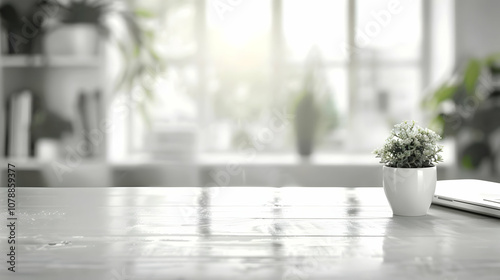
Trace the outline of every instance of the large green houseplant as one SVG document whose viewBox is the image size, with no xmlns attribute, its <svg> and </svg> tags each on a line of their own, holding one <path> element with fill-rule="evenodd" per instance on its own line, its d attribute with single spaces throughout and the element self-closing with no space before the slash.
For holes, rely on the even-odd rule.
<svg viewBox="0 0 500 280">
<path fill-rule="evenodd" d="M 457 143 L 457 156 L 462 167 L 469 169 L 477 169 L 484 163 L 489 163 L 492 175 L 500 173 L 496 164 L 500 149 L 497 144 L 500 125 L 500 88 L 496 85 L 500 77 L 500 69 L 498 65 L 500 54 L 492 54 L 481 59 L 470 59 L 463 70 L 458 70 L 424 101 L 424 107 L 433 113 L 430 127 L 437 131 L 444 137 L 454 137 Z"/>
<path fill-rule="evenodd" d="M 426 214 L 430 206 L 435 189 L 437 179 L 436 164 L 442 161 L 441 154 L 443 147 L 437 143 L 441 138 L 438 134 L 429 129 L 418 126 L 415 121 L 406 121 L 399 124 L 395 125 L 384 146 L 374 151 L 377 158 L 380 158 L 380 162 L 384 164 L 383 169 L 383 189 L 394 214 L 404 216 L 421 216 Z"/>
</svg>

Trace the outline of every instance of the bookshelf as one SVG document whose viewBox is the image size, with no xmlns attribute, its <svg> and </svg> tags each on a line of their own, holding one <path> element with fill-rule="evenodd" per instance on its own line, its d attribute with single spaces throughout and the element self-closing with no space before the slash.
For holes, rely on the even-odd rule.
<svg viewBox="0 0 500 280">
<path fill-rule="evenodd" d="M 1 92 L 2 112 L 2 155 L 5 155 L 5 136 L 7 128 L 6 121 L 6 104 L 11 94 L 17 92 L 27 89 L 44 102 L 47 108 L 72 123 L 74 128 L 78 127 L 77 121 L 78 117 L 76 113 L 78 110 L 77 105 L 79 93 L 93 94 L 99 90 L 101 97 L 105 97 L 105 87 L 103 81 L 103 58 L 63 57 L 55 57 L 41 58 L 37 56 L 32 58 L 20 57 L 10 57 L 6 55 L 2 55 L 0 59 Z M 99 110 L 100 115 L 103 115 L 103 106 L 101 103 Z"/>
<path fill-rule="evenodd" d="M 5 47 L 7 44 L 3 26 L 0 21 L 0 30 L 2 34 L 0 38 L 0 138 L 0 160 L 2 164 L 8 162 L 19 162 L 19 170 L 41 170 L 49 164 L 46 160 L 41 160 L 32 156 L 27 158 L 12 158 L 8 157 L 5 150 L 8 126 L 6 122 L 7 117 L 6 106 L 11 95 L 24 90 L 28 90 L 42 102 L 47 110 L 56 114 L 71 123 L 73 127 L 72 140 L 62 143 L 61 150 L 67 147 L 74 149 L 84 135 L 81 127 L 78 112 L 78 101 L 80 93 L 93 96 L 96 92 L 100 92 L 100 101 L 94 110 L 99 117 L 98 122 L 104 118 L 109 95 L 109 86 L 106 82 L 106 55 L 103 43 L 97 55 L 54 55 L 36 54 L 32 55 L 20 54 L 8 54 Z M 106 158 L 106 134 L 104 138 L 94 149 L 94 156 L 84 159 L 84 164 L 90 163 L 95 164 L 104 162 Z M 7 0 L 0 0 L 0 5 L 4 4 Z"/>
</svg>

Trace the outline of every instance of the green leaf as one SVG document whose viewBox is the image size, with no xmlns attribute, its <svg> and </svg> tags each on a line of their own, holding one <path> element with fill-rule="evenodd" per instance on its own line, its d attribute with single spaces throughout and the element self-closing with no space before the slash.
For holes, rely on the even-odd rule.
<svg viewBox="0 0 500 280">
<path fill-rule="evenodd" d="M 464 75 L 464 82 L 467 94 L 469 95 L 473 95 L 476 87 L 477 82 L 479 78 L 481 70 L 481 63 L 480 61 L 476 59 L 472 59 L 468 64 Z"/>
<path fill-rule="evenodd" d="M 451 85 L 443 84 L 434 94 L 432 98 L 429 103 L 429 106 L 433 109 L 435 109 L 444 101 L 451 99 L 459 87 L 455 85 Z"/>
<path fill-rule="evenodd" d="M 157 15 L 148 10 L 144 9 L 135 9 L 134 12 L 135 16 L 143 18 L 155 18 L 156 16 Z"/>
<path fill-rule="evenodd" d="M 143 32 L 144 36 L 150 40 L 153 40 L 155 37 L 155 31 L 151 30 L 144 30 Z"/>
<path fill-rule="evenodd" d="M 431 120 L 429 125 L 430 129 L 431 129 L 437 132 L 442 136 L 443 136 L 444 132 L 445 121 L 443 115 L 439 114 Z"/>
<path fill-rule="evenodd" d="M 484 59 L 485 64 L 489 66 L 490 66 L 499 60 L 500 60 L 500 53 L 496 53 L 492 54 L 488 56 Z"/>
<path fill-rule="evenodd" d="M 475 169 L 473 162 L 472 164 L 472 160 L 471 156 L 468 155 L 463 157 L 461 162 L 462 166 L 466 169 L 472 170 Z"/>
<path fill-rule="evenodd" d="M 139 45 L 135 45 L 134 48 L 133 52 L 133 56 L 136 60 L 138 58 L 141 52 L 141 47 Z"/>
<path fill-rule="evenodd" d="M 473 142 L 463 149 L 461 162 L 464 167 L 470 169 L 477 169 L 483 161 L 491 157 L 492 152 L 487 142 Z"/>
<path fill-rule="evenodd" d="M 146 97 L 150 101 L 154 101 L 155 99 L 154 95 L 151 88 L 147 87 L 144 87 L 144 93 Z"/>
<path fill-rule="evenodd" d="M 154 50 L 152 46 L 151 45 L 148 49 L 149 53 L 155 61 L 160 61 L 161 59 L 157 52 Z"/>
</svg>

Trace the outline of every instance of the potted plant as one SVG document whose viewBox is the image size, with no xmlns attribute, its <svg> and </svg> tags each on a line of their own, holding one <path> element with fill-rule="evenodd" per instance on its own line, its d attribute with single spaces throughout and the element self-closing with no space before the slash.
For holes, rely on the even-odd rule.
<svg viewBox="0 0 500 280">
<path fill-rule="evenodd" d="M 316 137 L 316 132 L 319 118 L 318 109 L 314 96 L 311 92 L 305 91 L 299 96 L 295 111 L 295 123 L 294 123 L 296 142 L 299 155 L 303 157 L 307 157 L 312 154 L 315 141 Z"/>
<path fill-rule="evenodd" d="M 66 6 L 57 2 L 50 3 L 57 6 L 58 15 L 50 20 L 51 25 L 47 29 L 47 34 L 44 41 L 44 52 L 49 55 L 67 55 L 90 56 L 98 54 L 99 45 L 99 36 L 104 30 L 102 20 L 108 6 L 107 4 L 91 2 L 87 0 L 78 1 L 72 0 Z"/>
<path fill-rule="evenodd" d="M 58 11 L 56 15 L 50 18 L 45 26 L 46 32 L 44 43 L 45 53 L 54 55 L 76 55 L 87 56 L 96 55 L 99 50 L 100 38 L 116 35 L 114 31 L 115 27 L 109 27 L 107 19 L 118 19 L 124 22 L 125 32 L 129 33 L 130 37 L 137 48 L 141 47 L 143 35 L 135 16 L 138 16 L 132 12 L 112 1 L 75 0 L 71 0 L 66 4 L 62 4 L 56 1 L 49 1 L 50 5 L 56 6 L 52 9 Z"/>
<path fill-rule="evenodd" d="M 442 137 L 454 137 L 458 161 L 463 169 L 477 170 L 481 167 L 487 168 L 489 163 L 491 176 L 490 180 L 498 180 L 499 169 L 497 165 L 500 148 L 494 143 L 498 143 L 500 127 L 500 87 L 498 82 L 500 78 L 499 71 L 500 53 L 495 53 L 479 59 L 470 59 L 466 64 L 465 68 L 458 70 L 425 99 L 423 104 L 432 114 L 431 128 L 440 133 Z"/>
<path fill-rule="evenodd" d="M 380 158 L 380 163 L 384 163 L 383 170 L 383 188 L 394 215 L 407 216 L 421 216 L 426 214 L 430 206 L 435 189 L 437 179 L 436 164 L 442 161 L 442 156 L 438 153 L 442 152 L 443 147 L 437 143 L 441 138 L 438 134 L 429 129 L 418 126 L 415 121 L 406 121 L 395 125 L 384 146 L 373 151 L 377 158 Z"/>
<path fill-rule="evenodd" d="M 296 99 L 294 101 L 292 111 L 295 115 L 294 122 L 294 129 L 297 148 L 299 155 L 303 158 L 309 157 L 314 151 L 315 144 L 333 130 L 337 125 L 337 115 L 332 98 L 331 90 L 326 81 L 321 64 L 322 59 L 318 48 L 313 48 L 308 55 L 305 67 L 305 75 Z"/>
</svg>

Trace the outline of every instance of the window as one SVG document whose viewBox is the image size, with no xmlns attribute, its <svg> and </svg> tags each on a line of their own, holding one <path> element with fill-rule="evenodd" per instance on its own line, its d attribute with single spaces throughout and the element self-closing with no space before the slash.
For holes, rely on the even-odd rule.
<svg viewBox="0 0 500 280">
<path fill-rule="evenodd" d="M 373 139 L 383 139 L 389 127 L 403 119 L 419 119 L 418 105 L 424 82 L 425 62 L 422 1 L 406 0 L 287 0 L 231 1 L 227 0 L 183 1 L 157 1 L 155 9 L 162 12 L 154 27 L 162 30 L 157 49 L 166 60 L 167 70 L 155 90 L 159 100 L 151 107 L 152 116 L 150 129 L 146 129 L 142 121 L 130 122 L 131 126 L 143 127 L 138 134 L 138 128 L 132 128 L 137 139 L 132 146 L 134 151 L 160 152 L 168 150 L 161 138 L 176 139 L 172 135 L 178 133 L 178 142 L 190 143 L 190 130 L 196 136 L 203 152 L 233 152 L 244 139 L 249 139 L 265 126 L 273 110 L 290 110 L 309 68 L 312 64 L 321 83 L 321 93 L 327 97 L 326 106 L 330 108 L 335 122 L 324 135 L 318 151 L 347 150 L 355 151 L 370 150 L 380 144 Z M 294 152 L 293 125 L 289 125 L 287 131 L 275 136 L 264 148 L 264 152 Z"/>
<path fill-rule="evenodd" d="M 418 119 L 418 106 L 423 87 L 421 77 L 423 69 L 422 44 L 422 1 L 411 1 L 357 0 L 354 5 L 355 26 L 355 39 L 354 58 L 357 62 L 351 73 L 354 86 L 350 91 L 353 114 L 352 128 L 361 135 L 355 139 L 368 139 L 368 141 L 353 142 L 354 145 L 368 149 L 381 144 L 366 137 L 361 137 L 363 133 L 375 136 L 374 138 L 383 140 L 389 127 L 393 124 L 408 119 Z"/>
</svg>

